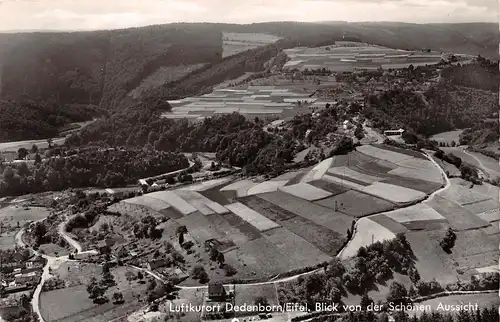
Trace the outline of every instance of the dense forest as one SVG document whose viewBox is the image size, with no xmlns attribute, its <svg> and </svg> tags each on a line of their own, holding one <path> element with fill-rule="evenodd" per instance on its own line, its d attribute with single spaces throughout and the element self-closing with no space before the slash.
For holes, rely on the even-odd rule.
<svg viewBox="0 0 500 322">
<path fill-rule="evenodd" d="M 32 168 L 25 163 L 21 163 L 13 165 L 0 165 L 0 170 L 3 174 L 0 181 L 0 196 L 17 195 L 70 188 L 87 187 L 113 187 L 136 183 L 138 179 L 177 170 L 188 167 L 189 163 L 183 154 L 167 153 L 143 149 L 102 149 L 92 148 L 79 151 L 68 151 L 60 156 L 53 156 L 43 161 L 39 159 Z"/>
<path fill-rule="evenodd" d="M 0 100 L 0 142 L 34 139 L 43 139 L 55 137 L 64 127 L 71 123 L 88 121 L 101 114 L 99 107 L 88 105 L 79 105 L 63 106 L 53 103 L 38 103 L 31 101 L 4 101 Z"/>
</svg>

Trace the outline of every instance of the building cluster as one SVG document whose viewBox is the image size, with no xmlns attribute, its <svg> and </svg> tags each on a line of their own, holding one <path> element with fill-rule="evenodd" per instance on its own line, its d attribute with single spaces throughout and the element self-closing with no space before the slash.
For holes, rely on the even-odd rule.
<svg viewBox="0 0 500 322">
<path fill-rule="evenodd" d="M 4 296 L 8 294 L 28 290 L 34 287 L 38 284 L 41 277 L 45 261 L 46 260 L 39 256 L 35 256 L 27 261 L 19 261 L 7 263 L 1 265 L 2 273 L 2 278 L 1 283 Z"/>
</svg>

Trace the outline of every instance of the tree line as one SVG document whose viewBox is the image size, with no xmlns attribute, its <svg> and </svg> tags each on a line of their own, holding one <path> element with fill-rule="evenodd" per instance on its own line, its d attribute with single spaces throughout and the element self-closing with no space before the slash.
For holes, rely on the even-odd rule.
<svg viewBox="0 0 500 322">
<path fill-rule="evenodd" d="M 0 170 L 3 175 L 0 181 L 0 196 L 17 195 L 55 190 L 63 190 L 68 188 L 91 187 L 112 187 L 123 186 L 127 184 L 135 184 L 138 179 L 173 171 L 188 167 L 189 163 L 184 155 L 177 153 L 164 152 L 142 149 L 104 149 L 93 148 L 80 151 L 70 150 L 61 156 L 54 156 L 32 166 L 22 163 L 4 166 L 0 165 Z"/>
</svg>

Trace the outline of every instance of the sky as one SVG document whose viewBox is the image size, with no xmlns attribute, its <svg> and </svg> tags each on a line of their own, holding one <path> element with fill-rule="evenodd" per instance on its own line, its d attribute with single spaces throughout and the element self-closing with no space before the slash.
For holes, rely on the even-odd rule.
<svg viewBox="0 0 500 322">
<path fill-rule="evenodd" d="M 422 23 L 449 22 L 499 22 L 499 0 L 0 0 L 0 31 L 17 30 L 85 30 L 110 29 L 176 22 L 212 22 L 245 23 L 272 21 L 302 21 L 306 22 L 323 21 L 392 21 Z"/>
</svg>

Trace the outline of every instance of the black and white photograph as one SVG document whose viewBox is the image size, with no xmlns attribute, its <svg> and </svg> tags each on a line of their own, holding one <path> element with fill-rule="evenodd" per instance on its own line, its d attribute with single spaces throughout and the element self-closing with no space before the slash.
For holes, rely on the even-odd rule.
<svg viewBox="0 0 500 322">
<path fill-rule="evenodd" d="M 500 1 L 493 0 L 0 0 L 0 322 L 300 322 L 499 322 L 500 194 Z"/>
</svg>

